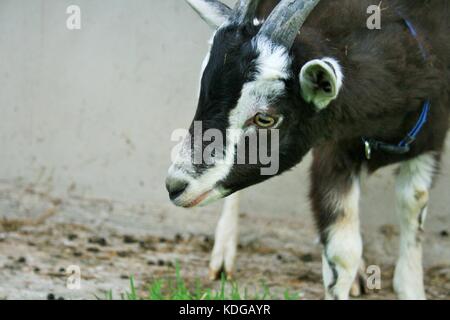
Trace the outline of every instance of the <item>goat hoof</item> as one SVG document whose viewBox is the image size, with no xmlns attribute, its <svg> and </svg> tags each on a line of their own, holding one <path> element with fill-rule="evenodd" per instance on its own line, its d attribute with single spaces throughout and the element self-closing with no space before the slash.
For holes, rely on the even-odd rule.
<svg viewBox="0 0 450 320">
<path fill-rule="evenodd" d="M 352 285 L 350 292 L 350 296 L 355 298 L 360 297 L 366 294 L 367 293 L 366 288 L 367 280 L 367 276 L 365 268 L 365 262 L 362 262 L 355 279 Z"/>
<path fill-rule="evenodd" d="M 365 282 L 361 281 L 362 280 L 358 275 L 351 287 L 350 295 L 353 297 L 360 297 L 366 293 L 365 288 Z"/>
<path fill-rule="evenodd" d="M 210 281 L 215 281 L 219 279 L 220 278 L 221 270 L 217 270 L 209 269 L 209 277 Z"/>
<path fill-rule="evenodd" d="M 233 277 L 234 275 L 232 271 L 227 271 L 222 268 L 218 270 L 215 270 L 210 268 L 209 271 L 209 277 L 210 281 L 214 281 L 221 280 L 223 272 L 225 275 L 225 277 L 227 281 L 229 281 L 233 280 Z"/>
</svg>

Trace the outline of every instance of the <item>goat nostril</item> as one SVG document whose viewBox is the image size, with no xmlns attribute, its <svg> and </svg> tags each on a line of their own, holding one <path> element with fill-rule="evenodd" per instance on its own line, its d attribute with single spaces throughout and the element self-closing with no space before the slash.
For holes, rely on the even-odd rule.
<svg viewBox="0 0 450 320">
<path fill-rule="evenodd" d="M 166 186 L 169 193 L 169 196 L 171 200 L 174 200 L 184 193 L 188 186 L 188 183 L 184 181 L 174 181 L 172 182 L 167 184 Z"/>
</svg>

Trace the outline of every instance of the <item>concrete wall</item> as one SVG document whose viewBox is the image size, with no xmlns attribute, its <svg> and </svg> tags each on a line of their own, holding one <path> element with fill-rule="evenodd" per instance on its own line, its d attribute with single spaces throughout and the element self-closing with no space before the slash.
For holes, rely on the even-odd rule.
<svg viewBox="0 0 450 320">
<path fill-rule="evenodd" d="M 164 180 L 170 159 L 170 151 L 174 144 L 169 140 L 173 129 L 188 126 L 195 110 L 199 69 L 207 47 L 210 29 L 180 0 L 0 0 L 0 180 L 5 181 L 21 181 L 47 185 L 52 192 L 64 195 L 68 190 L 89 196 L 102 197 L 135 203 L 146 202 L 158 207 L 171 208 L 164 186 Z M 295 171 L 245 192 L 243 211 L 265 214 L 298 214 L 301 219 L 308 219 L 309 207 L 306 201 L 308 160 Z M 394 221 L 392 179 L 388 170 L 377 176 L 367 185 L 364 206 L 366 219 L 373 223 Z M 446 156 L 443 177 L 434 194 L 433 210 L 438 215 L 448 215 L 449 158 Z M 81 5 L 82 13 L 82 31 L 69 31 L 66 27 L 66 7 L 71 4 Z M 218 204 L 203 210 L 217 211 Z"/>
</svg>

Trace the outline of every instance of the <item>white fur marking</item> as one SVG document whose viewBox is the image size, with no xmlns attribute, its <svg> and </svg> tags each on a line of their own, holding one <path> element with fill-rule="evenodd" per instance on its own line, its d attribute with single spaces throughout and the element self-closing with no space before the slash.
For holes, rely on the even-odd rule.
<svg viewBox="0 0 450 320">
<path fill-rule="evenodd" d="M 339 200 L 336 195 L 336 213 L 339 212 L 343 215 L 328 229 L 328 242 L 324 250 L 323 259 L 323 264 L 324 282 L 327 299 L 348 299 L 350 290 L 361 262 L 362 254 L 362 241 L 360 233 L 359 212 L 360 187 L 358 178 L 354 178 L 354 181 L 349 193 Z M 333 263 L 330 266 L 329 262 Z"/>
<path fill-rule="evenodd" d="M 288 79 L 290 76 L 289 69 L 291 65 L 291 60 L 287 51 L 284 47 L 275 45 L 273 42 L 263 37 L 259 37 L 255 40 L 253 40 L 253 46 L 257 49 L 259 56 L 257 60 L 257 64 L 259 73 L 258 76 L 258 80 L 277 80 Z"/>
<path fill-rule="evenodd" d="M 436 162 L 433 155 L 427 154 L 406 162 L 401 165 L 396 184 L 397 200 L 397 212 L 400 224 L 401 233 L 400 240 L 400 253 L 394 276 L 394 287 L 396 292 L 400 299 L 426 299 L 423 281 L 422 250 L 420 239 L 424 221 L 426 217 L 429 194 L 435 170 Z"/>
<path fill-rule="evenodd" d="M 231 277 L 235 269 L 235 264 L 238 241 L 238 229 L 239 207 L 239 194 L 237 193 L 226 198 L 221 216 L 216 229 L 215 242 L 211 257 L 210 268 L 211 277 L 216 278 L 220 270 L 223 266 L 228 277 Z"/>
<path fill-rule="evenodd" d="M 243 88 L 237 105 L 231 113 L 230 118 L 231 129 L 240 129 L 246 121 L 258 112 L 265 111 L 275 99 L 284 93 L 285 87 L 284 80 L 289 78 L 289 69 L 291 62 L 287 51 L 282 47 L 275 45 L 265 38 L 258 38 L 252 42 L 259 55 L 256 62 L 258 73 L 255 77 L 254 81 L 246 83 Z"/>
</svg>

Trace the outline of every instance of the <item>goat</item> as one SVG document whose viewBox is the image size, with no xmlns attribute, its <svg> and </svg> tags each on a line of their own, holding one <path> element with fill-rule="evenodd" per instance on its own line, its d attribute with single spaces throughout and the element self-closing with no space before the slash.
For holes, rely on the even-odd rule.
<svg viewBox="0 0 450 320">
<path fill-rule="evenodd" d="M 235 264 L 240 190 L 264 181 L 272 177 L 260 174 L 261 164 L 236 164 L 237 151 L 247 134 L 254 135 L 264 130 L 279 134 L 279 175 L 299 164 L 309 151 L 313 150 L 310 199 L 323 250 L 322 258 L 325 295 L 326 299 L 347 299 L 362 260 L 363 245 L 360 230 L 359 214 L 360 180 L 363 171 L 370 173 L 391 164 L 399 163 L 396 186 L 397 212 L 400 223 L 400 251 L 394 274 L 394 289 L 400 299 L 426 299 L 423 276 L 421 240 L 429 201 L 429 192 L 438 169 L 449 125 L 450 103 L 450 18 L 448 2 L 444 0 L 428 1 L 388 0 L 382 2 L 382 29 L 369 31 L 366 24 L 367 9 L 372 3 L 368 0 L 280 0 L 242 0 L 232 9 L 217 0 L 186 0 L 215 31 L 209 52 L 203 63 L 198 108 L 192 125 L 178 157 L 169 170 L 166 185 L 172 202 L 177 206 L 188 207 L 203 205 L 228 196 L 216 233 L 216 241 L 211 260 L 211 275 L 214 279 L 223 266 L 230 277 Z M 201 121 L 204 130 L 214 129 L 224 133 L 232 129 L 240 129 L 232 138 L 224 138 L 226 147 L 220 152 L 209 154 L 210 163 L 193 163 L 192 156 L 205 150 L 205 142 L 191 142 L 196 121 Z M 216 161 L 217 153 L 225 159 Z"/>
</svg>

